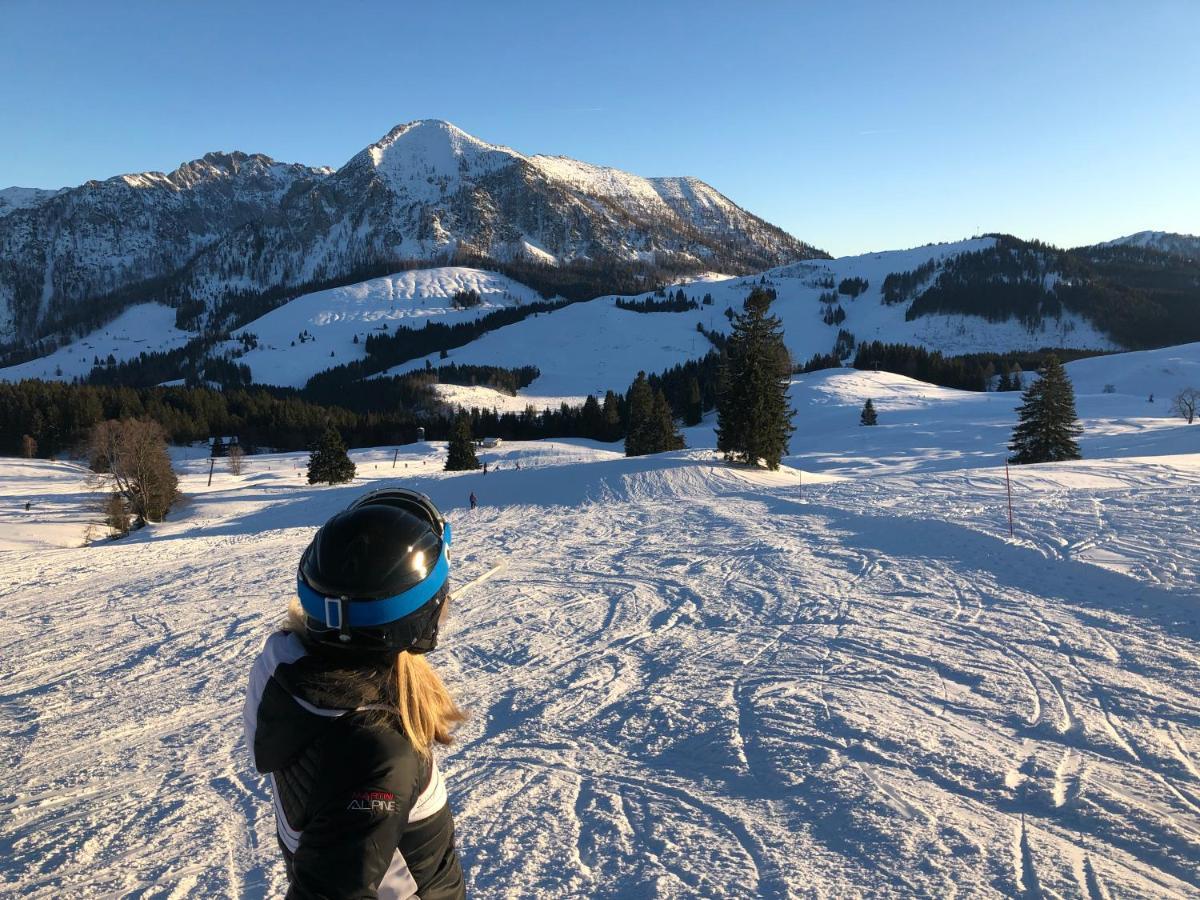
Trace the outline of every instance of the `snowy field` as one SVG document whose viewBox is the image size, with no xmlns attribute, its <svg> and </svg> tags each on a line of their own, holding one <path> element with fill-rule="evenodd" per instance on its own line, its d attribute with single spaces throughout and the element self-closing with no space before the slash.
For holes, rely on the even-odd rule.
<svg viewBox="0 0 1200 900">
<path fill-rule="evenodd" d="M 94 514 L 81 470 L 62 463 L 0 460 L 0 592 L 7 618 L 0 668 L 0 755 L 10 762 L 0 795 L 0 893 L 33 897 L 278 897 L 285 889 L 265 782 L 252 771 L 241 739 L 240 708 L 248 664 L 287 602 L 299 554 L 317 525 L 364 490 L 398 480 L 431 494 L 455 525 L 455 580 L 461 584 L 500 561 L 506 569 L 458 603 L 436 662 L 472 716 L 443 758 L 471 897 L 688 897 L 925 896 L 1200 897 L 1200 428 L 1149 410 L 1147 384 L 1194 363 L 1193 348 L 1176 348 L 1175 363 L 1143 354 L 1111 358 L 1095 383 L 1122 382 L 1125 394 L 1080 394 L 1086 461 L 1012 470 L 1015 535 L 1009 538 L 1002 459 L 1017 395 L 962 394 L 890 375 L 839 370 L 799 378 L 792 391 L 798 428 L 785 469 L 759 474 L 723 466 L 712 452 L 711 421 L 687 431 L 691 451 L 626 461 L 617 446 L 584 441 L 507 442 L 485 454 L 489 475 L 441 473 L 442 446 L 409 445 L 354 452 L 359 477 L 349 487 L 309 488 L 302 454 L 250 458 L 242 477 L 219 471 L 208 489 L 204 460 L 181 460 L 186 501 L 167 521 L 119 542 L 79 546 Z M 866 395 L 880 407 L 877 429 L 855 425 Z"/>
<path fill-rule="evenodd" d="M 449 362 L 510 367 L 536 365 L 542 374 L 527 390 L 538 408 L 610 390 L 626 391 L 640 369 L 653 373 L 707 354 L 712 346 L 695 326 L 728 333 L 727 307 L 740 312 L 746 295 L 763 279 L 778 293 L 771 312 L 782 320 L 788 347 L 797 363 L 832 350 L 840 328 L 852 332 L 858 341 L 902 342 L 940 350 L 947 355 L 1061 347 L 1104 350 L 1121 349 L 1082 318 L 1070 313 L 1030 330 L 1016 321 L 996 322 L 965 315 L 932 315 L 906 321 L 907 302 L 887 306 L 880 301 L 885 276 L 991 246 L 995 239 L 982 238 L 902 250 L 796 263 L 753 276 L 731 277 L 712 273 L 681 284 L 686 296 L 699 302 L 710 293 L 714 303 L 686 312 L 639 313 L 615 307 L 615 296 L 600 297 L 499 328 L 449 353 Z M 535 290 L 500 274 L 464 267 L 442 267 L 403 272 L 348 286 L 302 295 L 236 331 L 256 334 L 260 345 L 237 360 L 250 367 L 256 382 L 301 388 L 313 374 L 364 357 L 367 335 L 399 327 L 419 328 L 432 321 L 450 324 L 471 320 L 499 308 L 541 299 Z M 193 335 L 173 329 L 172 310 L 150 304 L 45 358 L 0 370 L 0 381 L 29 377 L 69 379 L 89 372 L 94 354 L 112 346 L 118 359 L 177 346 Z M 856 298 L 839 297 L 847 318 L 838 326 L 823 323 L 822 281 L 865 278 L 870 287 Z M 450 301 L 455 291 L 478 290 L 484 302 L 471 310 L 456 309 Z M 399 374 L 441 363 L 437 353 L 395 366 L 388 374 Z M 239 353 L 242 345 L 234 339 L 225 349 Z M 316 340 L 298 340 L 302 331 Z M 129 332 L 116 343 L 109 337 Z"/>
</svg>

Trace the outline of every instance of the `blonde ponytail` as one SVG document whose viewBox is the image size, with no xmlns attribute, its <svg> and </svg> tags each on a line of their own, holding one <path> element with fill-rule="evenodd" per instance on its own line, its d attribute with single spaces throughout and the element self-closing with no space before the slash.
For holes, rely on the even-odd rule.
<svg viewBox="0 0 1200 900">
<path fill-rule="evenodd" d="M 451 733 L 456 725 L 468 717 L 458 708 L 446 687 L 423 654 L 416 654 L 405 651 L 397 654 L 393 665 L 378 669 L 341 669 L 327 673 L 328 681 L 349 693 L 361 694 L 366 702 L 363 711 L 382 713 L 377 720 L 379 724 L 398 719 L 401 729 L 418 753 L 429 757 L 434 743 L 448 746 L 453 740 Z M 284 629 L 302 637 L 305 633 L 305 615 L 298 601 L 292 599 Z"/>
<path fill-rule="evenodd" d="M 441 680 L 423 654 L 400 652 L 397 657 L 395 668 L 396 703 L 402 729 L 418 752 L 428 756 L 434 743 L 449 745 L 452 741 L 451 730 L 467 716 L 458 708 Z"/>
</svg>

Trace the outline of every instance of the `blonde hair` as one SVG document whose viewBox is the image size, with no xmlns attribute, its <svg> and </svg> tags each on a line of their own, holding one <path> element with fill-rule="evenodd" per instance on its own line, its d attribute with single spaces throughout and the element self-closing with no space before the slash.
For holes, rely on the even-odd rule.
<svg viewBox="0 0 1200 900">
<path fill-rule="evenodd" d="M 425 756 L 431 755 L 433 744 L 448 745 L 452 743 L 452 730 L 468 717 L 456 704 L 441 679 L 423 654 L 400 651 L 389 665 L 337 670 L 329 673 L 329 680 L 350 692 L 365 694 L 366 703 L 362 710 L 380 713 L 374 724 L 398 724 L 417 752 Z M 297 599 L 293 599 L 289 606 L 285 629 L 301 636 L 305 634 L 305 614 Z"/>
</svg>

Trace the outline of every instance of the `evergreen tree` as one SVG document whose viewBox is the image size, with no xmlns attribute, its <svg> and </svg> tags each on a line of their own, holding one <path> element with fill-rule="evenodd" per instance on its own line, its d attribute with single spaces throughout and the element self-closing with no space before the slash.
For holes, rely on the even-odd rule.
<svg viewBox="0 0 1200 900">
<path fill-rule="evenodd" d="M 445 466 L 446 471 L 461 471 L 476 470 L 482 468 L 475 453 L 470 416 L 464 412 L 460 412 L 454 423 L 449 440 L 447 460 Z"/>
<path fill-rule="evenodd" d="M 783 342 L 780 319 L 767 314 L 775 292 L 755 288 L 746 299 L 743 313 L 734 317 L 732 330 L 726 346 L 726 359 L 722 370 L 718 404 L 717 446 L 727 459 L 756 465 L 761 460 L 771 469 L 777 469 L 792 431 L 791 411 L 787 404 L 787 393 L 792 367 L 791 359 Z"/>
<path fill-rule="evenodd" d="M 604 416 L 599 403 L 594 395 L 589 394 L 586 398 L 580 416 L 580 423 L 583 436 L 595 439 L 603 440 L 605 428 Z"/>
<path fill-rule="evenodd" d="M 689 380 L 688 387 L 687 404 L 684 419 L 686 425 L 693 426 L 700 424 L 702 420 L 703 412 L 702 396 L 698 379 L 694 377 Z"/>
<path fill-rule="evenodd" d="M 1020 364 L 1015 364 L 1011 374 L 1010 385 L 1010 389 L 1016 391 L 1024 391 L 1023 374 Z"/>
<path fill-rule="evenodd" d="M 644 371 L 640 371 L 630 388 L 627 396 L 628 414 L 625 443 L 625 453 L 627 457 L 643 455 L 654 452 L 651 448 L 655 442 L 654 429 L 654 395 L 649 385 Z"/>
<path fill-rule="evenodd" d="M 1014 430 L 1010 448 L 1014 454 L 1009 461 L 1019 464 L 1047 462 L 1080 459 L 1081 455 L 1075 439 L 1081 432 L 1076 415 L 1073 387 L 1063 367 L 1056 357 L 1051 356 L 1046 361 L 1040 378 L 1024 391 L 1022 405 L 1018 410 L 1019 420 Z"/>
<path fill-rule="evenodd" d="M 872 399 L 868 398 L 865 403 L 860 416 L 860 424 L 864 426 L 873 426 L 877 424 L 877 413 L 873 403 Z"/>
<path fill-rule="evenodd" d="M 1007 392 L 1012 390 L 1012 384 L 1009 372 L 1006 368 L 1001 374 L 996 387 L 997 392 Z"/>
<path fill-rule="evenodd" d="M 602 408 L 603 420 L 603 441 L 616 441 L 621 435 L 621 416 L 620 401 L 615 391 L 607 390 Z"/>
<path fill-rule="evenodd" d="M 651 437 L 651 442 L 646 452 L 651 453 L 665 452 L 685 448 L 685 442 L 677 430 L 675 424 L 672 411 L 663 391 L 660 389 L 655 392 L 652 411 L 652 426 L 649 430 Z"/>
<path fill-rule="evenodd" d="M 336 428 L 331 425 L 325 431 L 311 452 L 308 468 L 307 479 L 309 484 L 325 483 L 337 484 L 351 481 L 355 477 L 356 468 L 348 455 L 346 446 Z"/>
</svg>

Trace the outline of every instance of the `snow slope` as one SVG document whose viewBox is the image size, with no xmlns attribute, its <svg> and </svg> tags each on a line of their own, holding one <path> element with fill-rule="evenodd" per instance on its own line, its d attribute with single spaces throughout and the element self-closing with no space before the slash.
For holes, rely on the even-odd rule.
<svg viewBox="0 0 1200 900">
<path fill-rule="evenodd" d="M 610 389 L 625 391 L 639 370 L 655 372 L 707 353 L 712 345 L 695 327 L 728 332 L 727 307 L 739 312 L 746 295 L 763 280 L 779 294 L 771 310 L 783 320 L 786 341 L 797 363 L 832 350 L 840 328 L 852 332 L 857 340 L 911 343 L 952 354 L 1058 347 L 1120 349 L 1085 320 L 1072 313 L 1031 330 L 1016 321 L 995 323 L 965 315 L 922 316 L 910 322 L 904 318 L 909 304 L 884 305 L 881 301 L 882 282 L 889 273 L 910 271 L 930 260 L 941 260 L 988 246 L 994 239 L 983 239 L 794 264 L 747 277 L 708 275 L 673 286 L 698 301 L 711 293 L 714 303 L 684 313 L 639 313 L 615 308 L 613 296 L 601 297 L 498 329 L 451 353 L 453 362 L 510 366 L 536 365 L 543 374 L 527 391 L 538 398 L 577 397 Z M 449 322 L 473 318 L 496 307 L 540 299 L 534 290 L 495 273 L 460 266 L 404 272 L 349 286 L 300 296 L 238 330 L 259 335 L 260 347 L 243 357 L 259 383 L 301 387 L 315 373 L 365 355 L 364 336 L 375 327 L 421 327 L 423 317 L 438 316 Z M 840 298 L 846 321 L 834 326 L 824 324 L 823 279 L 866 278 L 870 288 L 855 299 Z M 484 306 L 466 311 L 453 310 L 448 300 L 455 290 L 472 287 L 484 296 Z M 423 358 L 392 368 L 395 374 L 426 366 Z M 315 342 L 290 344 L 304 330 L 318 337 Z M 53 374 L 55 365 L 25 365 L 22 376 L 31 369 Z M 437 353 L 427 358 L 436 367 Z"/>
<path fill-rule="evenodd" d="M 0 217 L 6 216 L 13 212 L 34 207 L 61 192 L 61 190 L 44 189 L 14 186 L 0 189 Z"/>
<path fill-rule="evenodd" d="M 840 327 L 853 333 L 861 343 L 875 340 L 916 344 L 951 355 L 974 352 L 1036 349 L 1047 346 L 1118 350 L 1114 343 L 1074 313 L 1031 331 L 1016 321 L 992 323 L 980 318 L 961 315 L 923 316 L 911 322 L 904 319 L 908 304 L 884 305 L 881 301 L 882 282 L 888 273 L 914 270 L 927 261 L 986 247 L 994 239 L 986 238 L 949 244 L 795 264 L 768 271 L 763 275 L 683 283 L 682 290 L 697 301 L 711 293 L 714 303 L 689 312 L 640 313 L 618 308 L 610 295 L 501 328 L 449 353 L 452 362 L 509 366 L 536 365 L 543 373 L 527 390 L 541 396 L 566 396 L 627 389 L 639 370 L 655 372 L 710 352 L 711 343 L 695 329 L 698 322 L 710 330 L 729 332 L 726 307 L 741 311 L 743 299 L 764 279 L 778 294 L 771 311 L 782 319 L 787 346 L 798 363 L 832 350 Z M 832 277 L 837 284 L 844 278 L 860 277 L 868 280 L 870 288 L 855 299 L 841 298 L 847 319 L 838 327 L 824 324 L 820 280 Z M 425 367 L 423 358 L 394 368 L 392 374 Z M 428 362 L 437 365 L 436 354 Z"/>
<path fill-rule="evenodd" d="M 32 379 L 71 381 L 75 378 L 84 378 L 91 372 L 97 356 L 103 363 L 110 354 L 118 362 L 134 358 L 143 352 L 171 350 L 188 342 L 196 334 L 176 329 L 175 324 L 176 313 L 174 309 L 158 303 L 146 303 L 130 307 L 108 324 L 75 341 L 61 347 L 52 354 L 0 370 L 0 380 L 9 381 Z"/>
<path fill-rule="evenodd" d="M 711 421 L 687 432 L 695 449 L 637 460 L 593 441 L 513 442 L 483 453 L 490 474 L 444 474 L 440 444 L 388 448 L 355 451 L 356 483 L 332 489 L 305 485 L 302 454 L 250 458 L 241 477 L 218 471 L 210 489 L 203 460 L 181 461 L 186 501 L 170 520 L 119 542 L 67 548 L 56 535 L 73 502 L 81 533 L 89 517 L 78 472 L 61 464 L 0 461 L 5 521 L 23 495 L 65 498 L 49 513 L 24 520 L 32 541 L 44 526 L 47 545 L 0 548 L 0 597 L 7 614 L 0 665 L 0 752 L 11 767 L 0 791 L 0 892 L 24 896 L 281 896 L 285 886 L 265 781 L 253 772 L 240 736 L 240 705 L 248 662 L 283 612 L 300 552 L 318 524 L 367 488 L 398 481 L 430 493 L 455 525 L 455 581 L 461 584 L 502 560 L 508 567 L 456 604 L 436 663 L 472 715 L 443 757 L 471 897 L 1200 896 L 1200 527 L 1200 426 L 1132 416 L 1146 383 L 1127 394 L 1081 396 L 1089 460 L 1012 470 L 1015 537 L 1009 538 L 998 430 L 1013 423 L 1009 397 L 946 391 L 887 374 L 831 370 L 796 379 L 795 467 L 757 474 L 722 466 L 711 451 Z M 845 425 L 866 393 L 879 399 L 880 426 Z"/>
<path fill-rule="evenodd" d="M 1124 245 L 1147 248 L 1189 257 L 1200 255 L 1200 236 L 1159 231 L 1145 230 L 1123 237 L 1104 242 L 1096 246 L 1104 247 Z"/>
<path fill-rule="evenodd" d="M 235 337 L 248 332 L 259 338 L 259 345 L 238 360 L 250 366 L 256 383 L 302 387 L 312 375 L 327 368 L 365 357 L 365 338 L 370 334 L 400 327 L 417 328 L 432 320 L 448 324 L 472 320 L 495 310 L 541 299 L 535 290 L 499 274 L 471 268 L 445 267 L 403 272 L 344 287 L 306 294 L 280 307 L 233 333 Z M 482 296 L 481 305 L 468 309 L 454 308 L 451 297 L 458 291 L 474 290 Z M 304 330 L 317 340 L 301 343 L 297 336 Z"/>
</svg>

